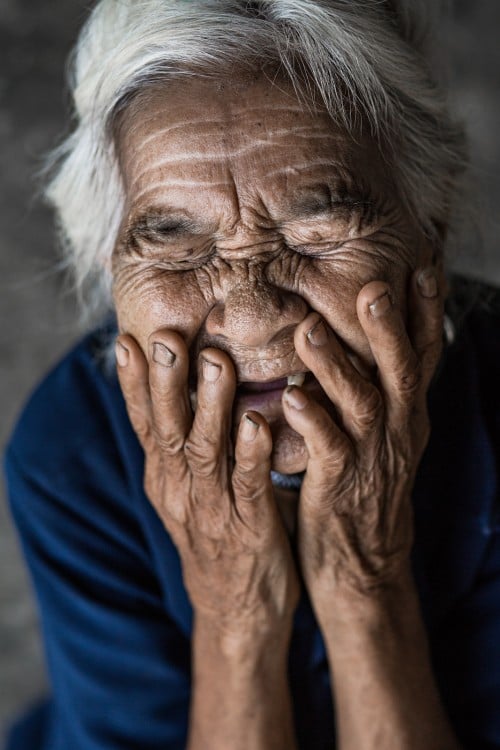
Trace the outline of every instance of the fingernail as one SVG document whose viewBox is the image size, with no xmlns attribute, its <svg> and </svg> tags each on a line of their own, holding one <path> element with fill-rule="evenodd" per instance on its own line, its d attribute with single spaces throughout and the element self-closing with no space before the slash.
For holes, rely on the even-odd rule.
<svg viewBox="0 0 500 750">
<path fill-rule="evenodd" d="M 165 345 L 159 342 L 155 342 L 153 345 L 153 360 L 158 364 L 168 367 L 172 367 L 176 359 L 176 355 Z"/>
<path fill-rule="evenodd" d="M 260 425 L 254 421 L 246 414 L 245 414 L 241 421 L 241 427 L 240 434 L 243 440 L 247 442 L 252 442 L 255 438 L 258 432 Z"/>
<path fill-rule="evenodd" d="M 323 321 L 320 319 L 306 334 L 309 341 L 313 346 L 319 347 L 324 345 L 327 343 L 328 337 L 327 331 Z"/>
<path fill-rule="evenodd" d="M 202 370 L 204 379 L 209 382 L 216 382 L 221 374 L 221 367 L 218 365 L 202 357 Z"/>
<path fill-rule="evenodd" d="M 115 344 L 115 349 L 116 359 L 120 367 L 126 367 L 128 363 L 129 359 L 129 350 L 118 340 Z"/>
<path fill-rule="evenodd" d="M 417 278 L 417 283 L 423 297 L 430 298 L 436 297 L 438 293 L 438 288 L 437 281 L 434 270 L 431 268 L 427 268 L 420 272 Z"/>
<path fill-rule="evenodd" d="M 288 386 L 285 391 L 285 399 L 289 405 L 298 410 L 304 409 L 308 403 L 308 398 L 303 391 L 294 386 Z"/>
<path fill-rule="evenodd" d="M 392 303 L 390 298 L 388 292 L 385 292 L 375 300 L 369 305 L 369 309 L 372 316 L 377 318 L 381 317 L 387 313 L 392 307 Z"/>
</svg>

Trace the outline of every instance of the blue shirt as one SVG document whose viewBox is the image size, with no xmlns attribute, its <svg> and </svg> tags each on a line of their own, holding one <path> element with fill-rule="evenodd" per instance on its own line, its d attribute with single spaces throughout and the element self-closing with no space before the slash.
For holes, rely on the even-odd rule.
<svg viewBox="0 0 500 750">
<path fill-rule="evenodd" d="M 142 489 L 143 454 L 130 425 L 115 375 L 106 375 L 101 363 L 102 331 L 86 337 L 51 373 L 33 395 L 16 428 L 6 453 L 6 469 L 12 510 L 36 590 L 53 695 L 38 713 L 12 733 L 8 750 L 178 750 L 185 747 L 190 691 L 190 647 L 192 611 L 182 580 L 179 557 L 174 546 Z M 500 748 L 500 317 L 477 309 L 468 316 L 455 343 L 447 348 L 429 396 L 432 435 L 417 475 L 413 496 L 415 519 L 414 572 L 430 643 L 436 679 L 453 726 L 465 749 L 478 750 Z M 288 666 L 299 748 L 306 750 L 333 748 L 334 724 L 328 669 L 323 642 L 305 593 L 296 612 Z"/>
</svg>

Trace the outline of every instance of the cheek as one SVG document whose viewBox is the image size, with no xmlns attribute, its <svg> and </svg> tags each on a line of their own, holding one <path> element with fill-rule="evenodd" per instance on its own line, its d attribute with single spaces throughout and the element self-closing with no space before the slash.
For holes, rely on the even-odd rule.
<svg viewBox="0 0 500 750">
<path fill-rule="evenodd" d="M 357 297 L 364 285 L 371 281 L 380 280 L 388 283 L 396 305 L 401 311 L 404 318 L 406 318 L 407 285 L 412 270 L 409 266 L 372 257 L 369 264 L 365 256 L 361 259 L 354 255 L 332 261 L 322 259 L 311 263 L 307 271 L 302 274 L 300 293 L 312 308 L 321 314 L 332 328 L 350 348 L 371 365 L 374 363 L 369 344 L 359 321 L 356 310 Z"/>
<path fill-rule="evenodd" d="M 137 340 L 142 349 L 146 353 L 149 336 L 155 331 L 166 328 L 179 332 L 189 346 L 197 334 L 209 311 L 210 305 L 201 293 L 192 274 L 155 271 L 129 267 L 115 274 L 113 290 L 119 328 L 122 333 L 129 333 Z"/>
</svg>

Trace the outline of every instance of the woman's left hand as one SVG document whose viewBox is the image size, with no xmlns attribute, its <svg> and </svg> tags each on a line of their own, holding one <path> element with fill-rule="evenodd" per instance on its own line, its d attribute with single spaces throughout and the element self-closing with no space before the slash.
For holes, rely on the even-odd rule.
<svg viewBox="0 0 500 750">
<path fill-rule="evenodd" d="M 377 368 L 376 381 L 363 377 L 351 363 L 338 339 L 316 312 L 312 313 L 297 327 L 294 344 L 302 361 L 312 372 L 335 407 L 335 420 L 303 390 L 294 386 L 286 390 L 283 401 L 287 421 L 304 439 L 309 455 L 298 511 L 298 545 L 303 576 L 317 614 L 326 616 L 334 603 L 352 599 L 352 595 L 374 595 L 407 579 L 412 538 L 411 492 L 418 466 L 430 434 L 426 400 L 427 391 L 441 353 L 443 324 L 443 299 L 440 282 L 432 269 L 413 273 L 410 284 L 408 332 L 400 311 L 390 301 L 391 290 L 385 282 L 373 281 L 364 286 L 357 298 L 357 314 L 370 346 Z"/>
</svg>

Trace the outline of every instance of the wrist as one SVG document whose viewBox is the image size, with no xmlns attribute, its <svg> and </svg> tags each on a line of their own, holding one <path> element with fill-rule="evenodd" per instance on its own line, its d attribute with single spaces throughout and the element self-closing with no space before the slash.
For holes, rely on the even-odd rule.
<svg viewBox="0 0 500 750">
<path fill-rule="evenodd" d="M 228 669 L 245 670 L 252 673 L 258 666 L 269 665 L 274 668 L 287 661 L 292 628 L 292 621 L 281 626 L 270 627 L 269 625 L 248 620 L 243 623 L 234 623 L 230 628 L 213 619 L 195 614 L 193 637 L 193 652 L 203 651 L 204 663 L 210 658 L 221 667 L 223 665 Z"/>
<path fill-rule="evenodd" d="M 347 587 L 337 588 L 331 596 L 317 595 L 314 600 L 316 615 L 320 626 L 328 633 L 334 632 L 339 636 L 348 638 L 356 633 L 377 631 L 381 628 L 398 631 L 407 630 L 413 626 L 416 621 L 420 622 L 420 606 L 417 593 L 411 572 L 408 570 L 401 573 L 399 577 L 369 590 L 362 590 Z"/>
<path fill-rule="evenodd" d="M 264 639 L 261 631 L 252 629 L 223 631 L 213 621 L 198 617 L 195 621 L 193 640 L 192 685 L 189 748 L 231 748 L 235 750 L 294 749 L 296 745 L 293 726 L 292 707 L 287 674 L 289 634 L 267 634 Z"/>
</svg>

